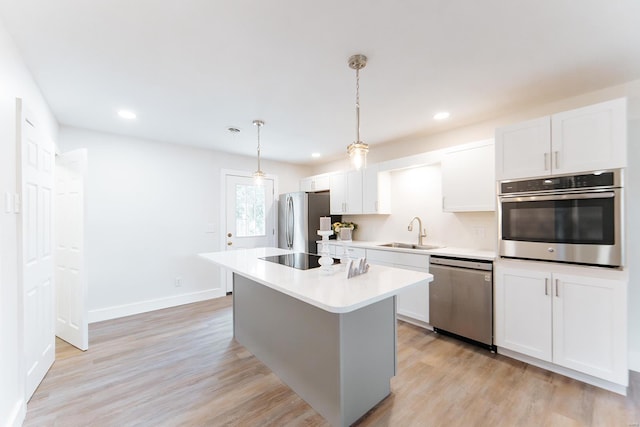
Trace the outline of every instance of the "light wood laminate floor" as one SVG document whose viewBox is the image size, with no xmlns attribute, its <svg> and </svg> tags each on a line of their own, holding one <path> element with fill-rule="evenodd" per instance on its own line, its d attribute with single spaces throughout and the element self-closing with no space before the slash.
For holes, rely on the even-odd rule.
<svg viewBox="0 0 640 427">
<path fill-rule="evenodd" d="M 273 374 L 270 370 L 232 339 L 231 296 L 220 299 L 202 302 L 90 325 L 90 350 L 82 352 L 61 341 L 57 340 L 57 360 L 29 403 L 25 426 L 326 426 L 326 422 Z M 392 381 L 392 394 L 361 419 L 357 426 L 637 426 L 640 422 L 640 378 L 633 374 L 631 392 L 626 398 L 446 337 L 400 322 L 398 329 L 398 374 Z"/>
</svg>

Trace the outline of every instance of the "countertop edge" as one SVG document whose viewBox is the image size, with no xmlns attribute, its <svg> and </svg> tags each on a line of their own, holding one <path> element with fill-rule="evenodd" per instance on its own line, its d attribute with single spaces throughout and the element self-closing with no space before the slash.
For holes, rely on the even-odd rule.
<svg viewBox="0 0 640 427">
<path fill-rule="evenodd" d="M 228 269 L 247 278 L 270 288 L 331 313 L 340 314 L 354 311 L 398 294 L 398 290 L 390 290 L 354 303 L 346 305 L 329 305 L 294 291 L 291 289 L 273 282 L 264 279 L 255 275 L 250 272 L 211 258 L 210 255 L 217 253 L 200 253 L 198 256 L 223 268 Z M 424 279 L 417 281 L 413 283 L 404 285 L 402 289 L 407 289 L 433 280 L 433 276 L 428 273 L 411 272 L 414 273 L 425 275 Z M 355 283 L 359 280 L 366 280 L 368 276 L 364 275 L 361 277 L 356 277 L 349 279 Z M 335 265 L 333 275 L 338 275 L 344 272 L 339 271 L 340 265 Z M 375 268 L 395 269 L 390 267 L 375 266 Z M 293 251 L 279 250 L 283 253 L 293 253 Z M 256 257 L 256 261 L 268 263 L 267 262 Z M 276 267 L 289 268 L 291 267 L 278 266 Z M 330 273 L 327 278 L 332 277 Z M 308 272 L 312 270 L 305 270 Z"/>
<path fill-rule="evenodd" d="M 366 249 L 379 250 L 393 252 L 397 252 L 413 254 L 434 255 L 466 258 L 480 260 L 495 261 L 497 257 L 495 251 L 474 249 L 455 247 L 444 247 L 432 249 L 419 249 L 397 248 L 379 246 L 388 242 L 384 241 L 360 241 L 354 240 L 350 241 L 330 240 L 327 244 L 334 245 L 341 245 Z M 321 244 L 321 241 L 316 242 Z"/>
</svg>

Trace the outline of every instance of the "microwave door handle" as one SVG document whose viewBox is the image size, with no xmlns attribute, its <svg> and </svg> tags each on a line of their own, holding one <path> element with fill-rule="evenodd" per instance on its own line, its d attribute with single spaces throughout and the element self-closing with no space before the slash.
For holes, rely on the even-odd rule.
<svg viewBox="0 0 640 427">
<path fill-rule="evenodd" d="M 514 201 L 521 202 L 546 201 L 572 200 L 579 199 L 596 199 L 615 198 L 615 193 L 611 191 L 605 192 L 579 193 L 570 193 L 558 195 L 525 196 L 501 197 L 501 201 L 506 202 L 510 202 Z"/>
</svg>

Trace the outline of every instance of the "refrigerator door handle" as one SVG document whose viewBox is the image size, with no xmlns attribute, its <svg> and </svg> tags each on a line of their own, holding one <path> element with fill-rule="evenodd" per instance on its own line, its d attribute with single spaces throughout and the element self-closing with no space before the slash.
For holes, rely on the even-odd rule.
<svg viewBox="0 0 640 427">
<path fill-rule="evenodd" d="M 286 197 L 285 205 L 286 203 L 285 212 L 285 220 L 284 225 L 285 231 L 284 229 L 285 235 L 285 243 L 287 250 L 289 247 L 289 214 L 289 205 L 290 199 L 288 195 Z"/>
<path fill-rule="evenodd" d="M 293 247 L 294 235 L 293 237 L 294 230 L 293 230 L 295 222 L 294 212 L 293 205 L 293 200 L 290 196 L 287 201 L 288 203 L 288 220 L 287 224 L 288 230 L 288 236 L 287 243 L 288 249 L 292 249 Z"/>
</svg>

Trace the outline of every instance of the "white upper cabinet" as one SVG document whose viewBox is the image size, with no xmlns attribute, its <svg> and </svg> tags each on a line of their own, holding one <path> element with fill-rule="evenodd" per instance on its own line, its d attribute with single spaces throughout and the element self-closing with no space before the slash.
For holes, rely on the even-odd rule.
<svg viewBox="0 0 640 427">
<path fill-rule="evenodd" d="M 300 191 L 313 192 L 323 191 L 330 190 L 330 174 L 323 174 L 309 177 L 300 180 Z"/>
<path fill-rule="evenodd" d="M 363 176 L 361 171 L 348 171 L 332 174 L 330 177 L 330 210 L 331 214 L 363 214 Z"/>
<path fill-rule="evenodd" d="M 546 175 L 550 173 L 549 164 L 549 154 L 551 143 L 550 121 L 549 116 L 496 129 L 495 163 L 497 180 L 521 178 Z"/>
<path fill-rule="evenodd" d="M 462 147 L 457 147 L 447 151 L 443 155 L 441 171 L 442 177 L 443 211 L 448 212 L 495 211 L 495 156 L 493 140 L 486 140 L 471 144 L 466 144 Z"/>
<path fill-rule="evenodd" d="M 346 177 L 344 172 L 334 173 L 334 174 L 330 176 L 330 213 L 334 215 L 339 215 L 344 213 L 346 209 Z"/>
<path fill-rule="evenodd" d="M 336 215 L 345 214 L 390 214 L 390 180 L 388 172 L 379 172 L 379 164 L 375 164 L 359 171 L 354 170 L 330 174 L 330 213 Z"/>
<path fill-rule="evenodd" d="M 626 145 L 626 99 L 622 98 L 561 113 L 551 116 L 552 159 L 554 163 L 550 166 L 555 174 L 567 173 L 625 167 L 627 158 Z"/>
<path fill-rule="evenodd" d="M 390 197 L 390 179 L 389 172 L 380 172 L 378 164 L 368 166 L 363 172 L 363 214 L 391 214 Z"/>
<path fill-rule="evenodd" d="M 626 167 L 626 98 L 621 98 L 500 128 L 496 129 L 496 179 L 500 180 L 542 176 L 553 174 L 584 172 L 603 169 Z"/>
</svg>

